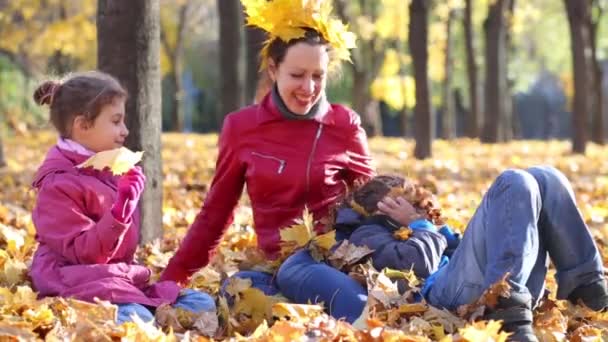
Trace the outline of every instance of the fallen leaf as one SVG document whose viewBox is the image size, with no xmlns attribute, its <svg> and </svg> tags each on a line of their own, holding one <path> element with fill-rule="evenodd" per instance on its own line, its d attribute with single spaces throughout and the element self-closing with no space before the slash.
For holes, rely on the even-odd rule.
<svg viewBox="0 0 608 342">
<path fill-rule="evenodd" d="M 133 152 L 124 146 L 116 149 L 99 152 L 92 156 L 84 162 L 78 165 L 79 168 L 93 167 L 95 169 L 102 170 L 106 168 L 110 169 L 114 175 L 119 175 L 125 173 L 135 166 L 141 159 L 143 155 L 143 151 L 137 152 Z"/>
</svg>

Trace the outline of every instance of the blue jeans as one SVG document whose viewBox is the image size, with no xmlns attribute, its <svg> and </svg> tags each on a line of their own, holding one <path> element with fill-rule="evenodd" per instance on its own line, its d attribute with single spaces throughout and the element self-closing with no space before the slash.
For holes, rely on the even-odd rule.
<svg viewBox="0 0 608 342">
<path fill-rule="evenodd" d="M 308 250 L 302 250 L 289 257 L 281 266 L 277 274 L 277 284 L 283 295 L 293 302 L 302 304 L 323 302 L 326 309 L 330 315 L 336 318 L 344 318 L 350 323 L 354 322 L 361 314 L 367 300 L 367 290 L 352 278 L 338 270 L 322 262 L 318 262 L 312 258 Z"/>
<path fill-rule="evenodd" d="M 466 228 L 463 239 L 447 266 L 438 272 L 427 298 L 432 305 L 453 309 L 476 300 L 487 288 L 509 272 L 510 276 L 508 280 L 512 289 L 530 300 L 533 307 L 543 295 L 549 257 L 555 266 L 559 299 L 564 299 L 577 287 L 602 279 L 603 267 L 600 255 L 592 237 L 576 205 L 572 187 L 564 175 L 553 167 L 534 167 L 526 170 L 507 170 L 498 177 L 485 195 L 480 205 Z"/>
<path fill-rule="evenodd" d="M 250 279 L 252 283 L 251 287 L 256 288 L 262 291 L 266 296 L 271 296 L 279 294 L 279 290 L 277 286 L 273 275 L 269 273 L 258 271 L 241 271 L 234 274 L 223 282 L 219 294 L 227 298 L 229 304 L 232 305 L 232 301 L 233 299 L 230 295 L 226 293 L 225 289 L 230 279 L 235 277 L 243 279 Z"/>
<path fill-rule="evenodd" d="M 185 289 L 172 306 L 176 308 L 180 308 L 194 312 L 209 311 L 214 311 L 216 308 L 214 299 L 210 296 L 208 294 L 190 289 Z M 125 322 L 132 321 L 132 316 L 135 315 L 139 316 L 144 322 L 154 321 L 155 317 L 152 311 L 147 307 L 143 305 L 135 303 L 128 303 L 126 304 L 117 304 L 118 308 L 117 323 L 121 324 Z"/>
</svg>

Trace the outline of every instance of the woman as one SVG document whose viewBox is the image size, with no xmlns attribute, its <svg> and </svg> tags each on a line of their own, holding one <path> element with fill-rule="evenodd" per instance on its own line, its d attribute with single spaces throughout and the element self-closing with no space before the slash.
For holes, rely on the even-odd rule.
<svg viewBox="0 0 608 342">
<path fill-rule="evenodd" d="M 348 59 L 353 37 L 338 20 L 331 19 L 329 2 L 295 1 L 249 1 L 243 0 L 249 24 L 258 26 L 268 32 L 270 38 L 261 53 L 263 69 L 274 83 L 270 91 L 259 104 L 247 107 L 226 116 L 219 141 L 219 152 L 215 175 L 202 209 L 160 279 L 185 282 L 194 272 L 208 263 L 214 250 L 232 219 L 234 209 L 245 184 L 250 198 L 258 244 L 270 260 L 278 256 L 280 239 L 279 230 L 290 225 L 308 208 L 317 222 L 326 216 L 354 182 L 368 180 L 373 174 L 365 134 L 356 113 L 343 106 L 328 103 L 325 96 L 327 77 L 339 61 Z M 277 292 L 270 274 L 258 272 L 241 272 L 238 276 L 251 278 L 254 285 L 269 294 Z M 315 228 L 320 231 L 325 228 L 318 222 Z"/>
</svg>

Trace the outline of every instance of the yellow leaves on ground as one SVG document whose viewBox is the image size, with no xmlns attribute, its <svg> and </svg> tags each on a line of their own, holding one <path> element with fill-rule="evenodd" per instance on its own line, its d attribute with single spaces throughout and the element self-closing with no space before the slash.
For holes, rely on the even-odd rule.
<svg viewBox="0 0 608 342">
<path fill-rule="evenodd" d="M 116 149 L 99 152 L 94 155 L 78 166 L 81 168 L 91 167 L 95 169 L 102 170 L 108 168 L 113 174 L 118 175 L 125 173 L 135 166 L 141 159 L 143 155 L 143 152 L 133 152 L 124 146 Z"/>
<path fill-rule="evenodd" d="M 502 336 L 496 333 L 496 323 L 482 321 L 475 324 L 446 310 L 412 300 L 422 284 L 409 270 L 373 270 L 364 262 L 373 251 L 344 242 L 324 259 L 340 268 L 369 289 L 368 305 L 357 326 L 365 329 L 356 331 L 350 324 L 332 319 L 315 305 L 296 306 L 280 296 L 266 296 L 246 283 L 229 284 L 227 291 L 235 298 L 232 304 L 218 294 L 221 282 L 238 271 L 254 269 L 274 273 L 277 266 L 264 260 L 258 249 L 249 202 L 245 195 L 235 213 L 235 217 L 210 264 L 195 274 L 189 286 L 209 293 L 217 299 L 219 316 L 217 332 L 213 338 L 249 341 L 285 341 L 303 339 L 357 341 L 466 341 L 468 336 L 498 341 Z M 193 327 L 184 333 L 171 333 L 144 322 L 137 321 L 119 326 L 115 325 L 116 306 L 106 303 L 88 303 L 65 299 L 37 299 L 27 276 L 27 269 L 36 246 L 31 216 L 35 195 L 30 186 L 33 174 L 56 137 L 49 133 L 34 132 L 28 136 L 3 138 L 5 154 L 12 166 L 0 169 L 0 328 L 0 339 L 18 340 L 149 341 L 207 340 L 206 334 L 186 315 L 175 312 L 176 319 Z M 571 180 L 581 212 L 608 264 L 608 148 L 590 144 L 586 156 L 571 156 L 569 142 L 515 142 L 497 145 L 482 145 L 473 140 L 461 139 L 449 142 L 438 140 L 433 143 L 434 159 L 417 161 L 412 158 L 413 141 L 390 138 L 370 139 L 370 146 L 379 172 L 399 174 L 433 188 L 449 225 L 463 231 L 492 180 L 505 168 L 544 164 L 556 166 Z M 156 280 L 200 209 L 214 172 L 217 153 L 217 135 L 165 134 L 163 138 L 163 225 L 166 234 L 163 239 L 140 248 L 137 260 L 153 269 L 152 278 Z M 555 299 L 556 288 L 555 269 L 550 269 L 546 282 L 552 293 L 542 306 L 535 311 L 535 330 L 541 341 L 585 341 L 608 338 L 608 313 L 599 313 Z M 323 236 L 314 232 L 312 218 L 302 219 L 299 228 L 285 232 L 292 247 L 311 248 L 311 252 L 333 245 L 331 235 Z M 489 299 L 465 310 L 471 318 L 503 291 L 499 287 Z M 214 317 L 208 316 L 200 321 L 212 322 Z"/>
<path fill-rule="evenodd" d="M 484 322 L 476 322 L 466 327 L 459 330 L 459 333 L 462 338 L 462 340 L 470 342 L 483 341 L 504 342 L 507 341 L 509 334 L 503 332 L 499 332 L 502 325 L 499 321 L 490 321 L 486 323 Z"/>
<path fill-rule="evenodd" d="M 318 305 L 290 304 L 288 303 L 275 303 L 272 307 L 272 315 L 274 318 L 283 319 L 294 321 L 309 321 L 321 315 L 324 310 L 322 306 Z"/>
<path fill-rule="evenodd" d="M 305 208 L 302 219 L 297 220 L 295 224 L 289 227 L 280 230 L 281 244 L 281 252 L 282 256 L 287 257 L 297 250 L 305 247 L 309 249 L 314 259 L 320 260 L 326 256 L 332 246 L 336 244 L 335 235 L 335 230 L 319 235 L 314 229 L 314 224 L 312 214 Z"/>
</svg>

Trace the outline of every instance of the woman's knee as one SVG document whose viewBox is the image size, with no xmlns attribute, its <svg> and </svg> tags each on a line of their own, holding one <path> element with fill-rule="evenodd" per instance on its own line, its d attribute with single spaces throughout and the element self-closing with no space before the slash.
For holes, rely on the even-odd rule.
<svg viewBox="0 0 608 342">
<path fill-rule="evenodd" d="M 512 193 L 536 195 L 539 193 L 539 184 L 533 175 L 521 169 L 509 169 L 502 172 L 496 179 L 495 185 L 501 193 L 508 188 Z"/>
<path fill-rule="evenodd" d="M 173 306 L 177 308 L 178 307 L 194 312 L 209 311 L 216 311 L 215 299 L 206 293 L 190 289 L 185 289 L 182 293 L 178 298 Z"/>
<path fill-rule="evenodd" d="M 542 166 L 534 166 L 527 169 L 526 171 L 531 174 L 542 188 L 549 189 L 549 188 L 553 189 L 557 187 L 565 187 L 570 193 L 572 188 L 568 179 L 562 172 L 553 166 L 544 165 Z"/>
<path fill-rule="evenodd" d="M 286 259 L 279 268 L 276 275 L 276 281 L 279 289 L 283 289 L 288 288 L 299 283 L 297 275 L 307 271 L 308 267 L 311 267 L 317 263 L 309 254 L 308 250 L 302 250 L 295 253 Z"/>
<path fill-rule="evenodd" d="M 117 316 L 116 320 L 118 324 L 133 321 L 133 316 L 138 316 L 141 320 L 145 322 L 149 322 L 154 321 L 155 318 L 153 313 L 147 308 L 143 305 L 135 303 L 127 303 L 125 304 L 118 304 Z"/>
</svg>

